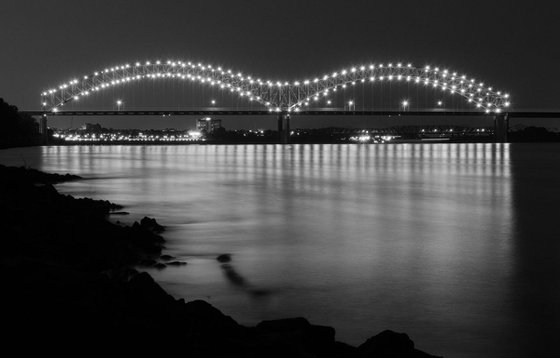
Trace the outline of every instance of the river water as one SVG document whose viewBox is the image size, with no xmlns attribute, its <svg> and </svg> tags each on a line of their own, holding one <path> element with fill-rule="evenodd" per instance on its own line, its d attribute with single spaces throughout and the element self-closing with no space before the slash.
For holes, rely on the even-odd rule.
<svg viewBox="0 0 560 358">
<path fill-rule="evenodd" d="M 186 266 L 149 271 L 159 283 L 177 298 L 207 300 L 242 324 L 253 324 L 264 319 L 304 316 L 314 323 L 336 327 L 338 339 L 355 345 L 384 329 L 408 332 L 418 348 L 447 357 L 546 357 L 560 331 L 560 145 L 551 144 L 398 144 L 390 145 L 320 145 L 54 146 L 0 150 L 0 163 L 31 166 L 44 171 L 79 174 L 86 179 L 56 186 L 62 193 L 106 199 L 123 205 L 131 215 L 112 218 L 127 222 L 150 215 L 168 227 L 166 252 L 188 262 Z M 221 253 L 232 253 L 232 261 L 226 266 L 214 260 Z"/>
</svg>

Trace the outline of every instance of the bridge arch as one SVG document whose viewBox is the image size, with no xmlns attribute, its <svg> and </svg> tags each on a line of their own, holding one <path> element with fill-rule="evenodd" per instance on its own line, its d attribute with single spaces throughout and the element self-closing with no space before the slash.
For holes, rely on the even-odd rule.
<svg viewBox="0 0 560 358">
<path fill-rule="evenodd" d="M 416 67 L 411 64 L 393 63 L 354 66 L 310 79 L 291 81 L 279 81 L 265 80 L 210 64 L 195 63 L 190 61 L 169 60 L 164 62 L 154 61 L 139 62 L 110 67 L 71 80 L 42 92 L 41 101 L 44 110 L 55 112 L 66 103 L 79 100 L 94 93 L 109 88 L 143 80 L 163 78 L 186 80 L 217 87 L 261 104 L 272 112 L 297 112 L 304 109 L 310 101 L 345 88 L 349 85 L 370 82 L 408 82 L 420 86 L 440 89 L 444 92 L 462 97 L 480 111 L 500 113 L 510 106 L 510 98 L 509 94 L 498 91 L 466 75 L 432 66 Z"/>
</svg>

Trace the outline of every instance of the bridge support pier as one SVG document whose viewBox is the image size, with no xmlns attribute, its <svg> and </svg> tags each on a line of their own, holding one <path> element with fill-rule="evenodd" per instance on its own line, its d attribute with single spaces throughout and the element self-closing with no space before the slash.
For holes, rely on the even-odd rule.
<svg viewBox="0 0 560 358">
<path fill-rule="evenodd" d="M 49 140 L 48 129 L 48 121 L 47 114 L 43 113 L 41 116 L 39 123 L 39 130 L 42 136 L 42 139 L 43 145 L 48 145 Z"/>
<path fill-rule="evenodd" d="M 509 120 L 507 112 L 502 114 L 497 114 L 494 118 L 494 124 L 495 142 L 500 143 L 506 143 L 508 140 Z"/>
<path fill-rule="evenodd" d="M 290 115 L 287 113 L 282 113 L 278 115 L 278 128 L 279 142 L 283 144 L 288 144 L 290 140 Z"/>
</svg>

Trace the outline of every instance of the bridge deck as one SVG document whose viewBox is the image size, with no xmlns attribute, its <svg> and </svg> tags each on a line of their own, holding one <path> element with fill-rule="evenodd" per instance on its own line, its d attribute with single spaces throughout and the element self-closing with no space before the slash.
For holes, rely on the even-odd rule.
<svg viewBox="0 0 560 358">
<path fill-rule="evenodd" d="M 202 108 L 200 109 L 172 110 L 122 110 L 118 111 L 112 110 L 68 110 L 55 112 L 48 112 L 47 116 L 169 116 L 205 116 L 220 115 L 225 116 L 256 115 L 265 116 L 278 115 L 278 112 L 270 112 L 266 110 L 246 110 L 212 109 Z M 297 112 L 292 112 L 292 116 L 320 116 L 324 115 L 335 116 L 475 116 L 492 117 L 497 115 L 494 113 L 486 113 L 478 111 L 449 111 L 441 110 L 409 111 L 387 110 L 361 110 L 352 111 L 336 109 L 318 109 L 316 110 L 308 110 Z M 560 118 L 560 112 L 531 111 L 533 112 L 515 111 L 513 112 L 507 112 L 508 118 Z M 45 112 L 38 110 L 20 111 L 33 116 L 40 116 Z"/>
</svg>

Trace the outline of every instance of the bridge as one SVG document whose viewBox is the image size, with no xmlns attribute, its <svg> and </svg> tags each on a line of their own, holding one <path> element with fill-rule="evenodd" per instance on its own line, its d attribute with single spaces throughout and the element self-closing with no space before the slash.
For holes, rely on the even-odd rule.
<svg viewBox="0 0 560 358">
<path fill-rule="evenodd" d="M 327 115 L 336 116 L 345 115 L 378 116 L 488 116 L 494 118 L 497 142 L 507 141 L 508 119 L 514 117 L 526 117 L 535 118 L 558 117 L 558 113 L 524 112 L 509 112 L 511 104 L 510 95 L 485 84 L 467 75 L 433 66 L 416 67 L 409 63 L 381 63 L 347 67 L 321 76 L 291 81 L 284 81 L 263 79 L 219 66 L 178 60 L 161 61 L 157 60 L 122 64 L 94 71 L 45 90 L 41 94 L 42 110 L 25 112 L 41 116 L 41 129 L 46 133 L 48 116 L 108 116 L 173 115 L 276 115 L 278 119 L 278 129 L 283 142 L 288 142 L 291 115 Z M 68 104 L 84 100 L 108 89 L 159 79 L 196 83 L 233 94 L 247 103 L 256 103 L 260 109 L 249 108 L 243 109 L 208 107 L 172 110 L 159 109 L 151 110 L 66 110 Z M 451 110 L 443 108 L 420 110 L 411 110 L 407 100 L 403 100 L 398 110 L 357 109 L 353 102 L 344 103 L 344 107 L 323 108 L 322 102 L 331 103 L 330 98 L 351 88 L 363 90 L 365 84 L 374 85 L 384 83 L 406 83 L 420 88 L 438 90 L 444 95 L 460 97 L 469 108 L 464 110 Z"/>
</svg>

